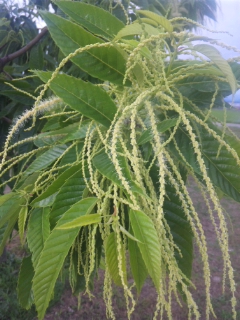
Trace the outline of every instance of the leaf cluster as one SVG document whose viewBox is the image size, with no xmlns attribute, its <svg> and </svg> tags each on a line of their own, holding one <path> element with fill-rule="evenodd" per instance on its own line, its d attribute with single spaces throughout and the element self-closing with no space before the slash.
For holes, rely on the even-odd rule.
<svg viewBox="0 0 240 320">
<path fill-rule="evenodd" d="M 228 248 L 228 236 L 225 218 L 219 199 L 219 191 L 239 202 L 240 198 L 240 176 L 239 141 L 232 132 L 218 127 L 211 115 L 212 108 L 222 103 L 224 94 L 235 91 L 238 86 L 239 64 L 227 64 L 216 49 L 208 44 L 194 45 L 195 37 L 187 32 L 178 32 L 180 23 L 146 10 L 138 10 L 139 19 L 126 25 L 108 12 L 88 4 L 78 2 L 58 1 L 57 5 L 66 16 L 62 17 L 48 12 L 41 12 L 52 38 L 65 57 L 53 72 L 33 71 L 45 85 L 31 110 L 18 119 L 11 129 L 2 152 L 1 175 L 8 176 L 2 186 L 11 183 L 13 187 L 11 193 L 0 196 L 0 251 L 4 247 L 16 223 L 22 244 L 27 243 L 31 254 L 22 261 L 18 287 L 21 304 L 28 309 L 34 302 L 39 318 L 43 319 L 61 270 L 68 266 L 70 282 L 74 295 L 84 291 L 90 294 L 94 278 L 101 266 L 105 269 L 104 294 L 108 317 L 115 318 L 111 302 L 113 284 L 123 287 L 129 319 L 135 307 L 136 299 L 131 282 L 126 270 L 129 262 L 134 285 L 139 295 L 147 276 L 151 278 L 158 296 L 155 317 L 164 311 L 171 318 L 171 295 L 182 296 L 189 308 L 190 316 L 200 319 L 198 308 L 191 294 L 191 275 L 193 256 L 193 237 L 199 249 L 203 266 L 206 291 L 206 320 L 213 312 L 210 294 L 210 272 L 206 239 L 200 218 L 186 187 L 187 177 L 191 175 L 199 186 L 207 205 L 209 220 L 214 226 L 224 260 L 224 274 L 228 281 L 232 295 L 233 319 L 235 316 L 235 286 Z M 41 133 L 15 142 L 14 137 L 20 128 L 31 123 L 30 131 L 36 124 L 37 119 L 42 124 Z M 69 61 L 96 80 L 92 83 L 63 72 Z M 21 154 L 17 149 L 34 142 L 35 148 Z M 191 60 L 177 60 L 180 52 L 192 56 Z M 15 174 L 10 170 L 19 164 L 19 172 Z M 49 91 L 54 95 L 49 99 Z"/>
</svg>

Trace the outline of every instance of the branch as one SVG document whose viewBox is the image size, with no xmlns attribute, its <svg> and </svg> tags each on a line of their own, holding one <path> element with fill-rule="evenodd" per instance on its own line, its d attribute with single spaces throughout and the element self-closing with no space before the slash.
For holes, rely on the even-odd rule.
<svg viewBox="0 0 240 320">
<path fill-rule="evenodd" d="M 32 48 L 35 44 L 39 42 L 40 40 L 48 31 L 47 27 L 44 27 L 40 33 L 32 40 L 25 46 L 19 50 L 2 58 L 0 58 L 0 73 L 3 72 L 3 69 L 6 64 L 11 61 L 25 53 Z"/>
<path fill-rule="evenodd" d="M 4 117 L 0 118 L 1 119 L 2 119 L 9 124 L 12 124 L 12 120 L 6 117 Z"/>
</svg>

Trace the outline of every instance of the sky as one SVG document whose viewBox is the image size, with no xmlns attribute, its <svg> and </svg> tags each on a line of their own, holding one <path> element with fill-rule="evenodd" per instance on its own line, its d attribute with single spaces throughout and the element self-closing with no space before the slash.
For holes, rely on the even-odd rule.
<svg viewBox="0 0 240 320">
<path fill-rule="evenodd" d="M 225 33 L 217 34 L 213 34 L 205 30 L 198 30 L 198 34 L 199 34 L 213 38 L 230 46 L 236 47 L 240 52 L 240 0 L 218 0 L 219 6 L 217 13 L 217 22 L 209 22 L 206 26 L 211 29 L 219 31 L 228 31 L 232 36 Z M 220 52 L 225 59 L 229 59 L 240 55 L 240 53 L 235 53 L 226 49 L 216 46 L 216 47 Z M 238 90 L 234 97 L 234 101 L 233 106 L 239 107 L 240 103 L 240 90 Z M 232 103 L 232 94 L 224 99 L 227 102 Z"/>
<path fill-rule="evenodd" d="M 219 31 L 227 31 L 233 35 L 231 36 L 225 33 L 223 34 L 213 34 L 205 30 L 199 29 L 198 34 L 210 37 L 211 38 L 217 39 L 221 42 L 225 43 L 231 46 L 237 47 L 238 50 L 240 50 L 240 0 L 218 0 L 219 6 L 217 13 L 217 22 L 208 22 L 207 27 Z M 217 48 L 221 53 L 224 58 L 227 59 L 240 55 L 229 51 L 225 49 L 217 47 Z"/>
</svg>

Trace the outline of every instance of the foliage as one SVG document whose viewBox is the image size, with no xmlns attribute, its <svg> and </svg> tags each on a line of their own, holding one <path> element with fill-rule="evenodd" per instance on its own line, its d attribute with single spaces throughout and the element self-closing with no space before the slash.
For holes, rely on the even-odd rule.
<svg viewBox="0 0 240 320">
<path fill-rule="evenodd" d="M 61 16 L 65 15 L 57 5 L 48 0 L 31 0 L 27 2 L 22 7 L 16 2 L 5 0 L 0 4 L 0 91 L 0 149 L 1 151 L 13 119 L 19 116 L 25 110 L 29 110 L 37 96 L 40 84 L 39 78 L 30 76 L 30 69 L 49 70 L 53 70 L 57 67 L 63 56 L 61 52 L 49 36 L 44 34 L 48 31 L 43 29 L 40 36 L 36 22 L 39 15 L 37 9 L 51 9 Z M 186 15 L 197 21 L 203 21 L 198 18 L 208 16 L 211 11 L 213 17 L 216 8 L 215 0 L 206 4 L 205 1 L 178 1 L 169 0 L 158 2 L 138 1 L 132 2 L 124 1 L 114 4 L 110 1 L 106 1 L 99 3 L 92 1 L 87 2 L 97 6 L 109 10 L 112 14 L 125 23 L 130 19 L 133 21 L 137 18 L 135 12 L 136 6 L 150 10 L 160 15 L 164 15 L 177 16 Z M 63 70 L 65 73 L 93 82 L 99 81 L 86 73 L 75 65 L 68 61 Z M 31 131 L 25 132 L 19 128 L 18 139 L 23 139 L 37 133 L 41 129 L 38 121 L 36 125 Z M 31 151 L 34 144 L 30 144 L 24 146 L 18 151 L 22 153 Z M 20 168 L 16 166 L 14 170 L 16 174 Z M 26 96 L 21 90 L 29 92 Z M 191 29 L 191 25 L 188 21 L 187 26 Z M 90 30 L 96 35 L 96 30 Z M 118 24 L 123 25 L 119 20 Z M 5 177 L 2 177 L 2 183 Z M 209 6 L 209 10 L 205 9 Z"/>
<path fill-rule="evenodd" d="M 216 13 L 218 4 L 218 0 L 163 0 L 159 1 L 145 0 L 134 0 L 132 2 L 142 9 L 150 10 L 160 15 L 166 16 L 170 18 L 179 17 L 185 17 L 192 20 L 196 22 L 203 23 L 208 19 L 216 20 Z M 194 26 L 189 20 L 188 28 L 192 28 Z"/>
<path fill-rule="evenodd" d="M 21 260 L 12 255 L 8 255 L 6 262 L 0 264 L 0 272 L 1 276 L 0 281 L 0 319 L 11 319 L 28 320 L 32 320 L 36 316 L 36 312 L 33 307 L 27 311 L 25 309 L 21 308 L 18 301 L 16 289 L 17 285 L 18 277 L 18 273 L 20 268 Z"/>
<path fill-rule="evenodd" d="M 150 275 L 158 296 L 155 317 L 164 312 L 172 319 L 171 304 L 172 295 L 182 296 L 189 309 L 189 317 L 201 318 L 197 306 L 191 295 L 191 274 L 193 255 L 193 237 L 199 249 L 203 267 L 203 276 L 206 288 L 206 319 L 214 313 L 210 295 L 210 272 L 207 249 L 207 243 L 199 216 L 186 187 L 187 176 L 192 175 L 199 186 L 208 207 L 209 222 L 213 223 L 223 256 L 224 270 L 223 285 L 227 282 L 232 293 L 233 318 L 236 318 L 235 305 L 235 286 L 228 248 L 228 237 L 226 221 L 218 196 L 222 193 L 240 202 L 240 155 L 239 141 L 232 132 L 224 128 L 223 132 L 215 125 L 211 113 L 212 108 L 222 102 L 223 95 L 236 91 L 238 84 L 239 67 L 237 63 L 228 64 L 214 47 L 208 44 L 193 45 L 199 38 L 185 31 L 177 32 L 187 20 L 183 18 L 166 19 L 146 10 L 138 10 L 139 19 L 125 26 L 118 19 L 102 9 L 78 2 L 58 1 L 57 5 L 68 17 L 62 17 L 43 11 L 42 15 L 47 24 L 51 36 L 65 57 L 54 72 L 33 71 L 45 84 L 32 109 L 17 119 L 10 131 L 1 154 L 1 175 L 8 178 L 2 185 L 10 183 L 14 185 L 10 194 L 0 196 L 0 249 L 2 250 L 15 225 L 19 231 L 22 242 L 27 244 L 31 253 L 31 259 L 23 261 L 18 288 L 21 304 L 28 309 L 33 301 L 36 306 L 39 319 L 43 319 L 61 270 L 68 266 L 70 283 L 74 294 L 85 291 L 90 295 L 93 279 L 101 265 L 105 265 L 104 297 L 107 309 L 107 317 L 115 319 L 111 301 L 113 283 L 123 287 L 129 319 L 135 307 L 136 299 L 125 268 L 129 259 L 134 284 L 139 294 L 146 277 Z M 97 81 L 91 83 L 62 72 L 69 60 Z M 43 123 L 41 133 L 15 142 L 14 138 L 20 128 L 31 125 L 25 130 L 31 130 L 36 124 L 37 119 Z M 18 148 L 33 142 L 36 148 L 21 155 Z M 179 52 L 193 56 L 193 60 L 177 60 Z M 12 170 L 17 164 L 20 168 L 16 175 Z M 55 96 L 48 98 L 50 89 Z"/>
</svg>

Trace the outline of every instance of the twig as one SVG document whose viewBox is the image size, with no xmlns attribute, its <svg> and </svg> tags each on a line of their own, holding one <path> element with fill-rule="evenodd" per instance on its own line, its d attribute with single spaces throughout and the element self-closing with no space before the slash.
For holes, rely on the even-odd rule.
<svg viewBox="0 0 240 320">
<path fill-rule="evenodd" d="M 0 73 L 3 72 L 3 69 L 6 64 L 11 61 L 25 53 L 32 48 L 35 44 L 39 42 L 40 40 L 48 31 L 47 27 L 44 27 L 40 33 L 31 41 L 25 46 L 19 50 L 2 58 L 0 58 Z"/>
<path fill-rule="evenodd" d="M 5 117 L 0 118 L 1 119 L 2 119 L 6 122 L 10 124 L 12 124 L 12 120 L 4 116 Z"/>
</svg>

